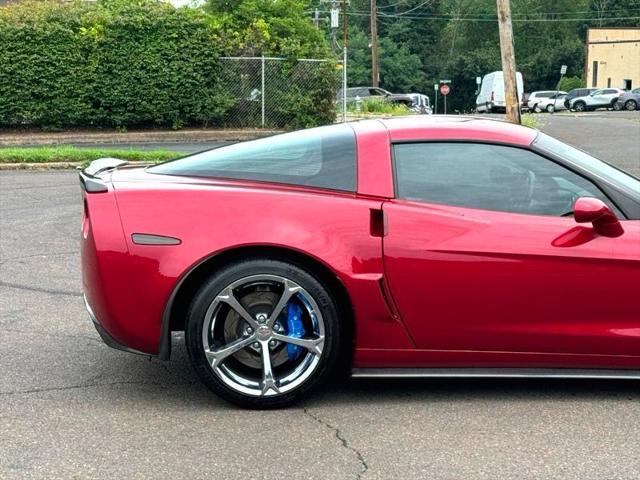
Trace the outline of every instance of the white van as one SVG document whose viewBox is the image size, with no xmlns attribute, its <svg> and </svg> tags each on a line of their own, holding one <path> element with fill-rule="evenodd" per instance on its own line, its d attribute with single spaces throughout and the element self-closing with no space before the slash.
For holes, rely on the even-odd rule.
<svg viewBox="0 0 640 480">
<path fill-rule="evenodd" d="M 504 77 L 502 71 L 496 71 L 485 75 L 482 81 L 480 92 L 476 100 L 476 108 L 477 112 L 485 112 L 489 113 L 497 111 L 505 111 Z M 523 80 L 521 72 L 517 72 L 516 74 L 518 101 L 518 105 L 521 104 L 523 92 Z"/>
</svg>

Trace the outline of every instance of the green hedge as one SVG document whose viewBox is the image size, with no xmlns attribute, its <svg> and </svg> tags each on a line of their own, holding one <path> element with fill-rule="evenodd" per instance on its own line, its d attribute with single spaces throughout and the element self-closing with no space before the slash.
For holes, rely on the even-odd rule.
<svg viewBox="0 0 640 480">
<path fill-rule="evenodd" d="M 569 91 L 575 88 L 584 88 L 584 84 L 583 80 L 579 77 L 564 77 L 558 82 L 557 89 L 563 91 Z"/>
<path fill-rule="evenodd" d="M 103 0 L 97 4 L 26 1 L 0 9 L 0 127 L 36 127 L 50 129 L 73 127 L 145 127 L 222 126 L 235 101 L 218 79 L 220 56 L 228 53 L 225 47 L 229 32 L 224 32 L 213 16 L 199 9 L 175 8 L 167 3 L 150 0 Z M 285 107 L 284 124 L 288 127 L 329 122 L 325 100 L 336 95 L 321 86 L 305 94 L 309 97 L 320 89 L 323 100 L 305 109 L 301 119 L 297 107 Z"/>
</svg>

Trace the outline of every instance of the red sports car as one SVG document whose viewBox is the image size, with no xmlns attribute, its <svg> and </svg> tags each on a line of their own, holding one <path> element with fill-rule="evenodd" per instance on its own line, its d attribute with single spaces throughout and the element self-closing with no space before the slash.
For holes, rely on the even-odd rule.
<svg viewBox="0 0 640 480">
<path fill-rule="evenodd" d="M 166 359 L 170 356 L 171 332 L 183 330 L 190 359 L 203 382 L 221 397 L 244 406 L 262 408 L 289 405 L 347 367 L 353 376 L 527 376 L 640 378 L 640 180 L 533 129 L 490 120 L 459 117 L 413 118 L 342 123 L 225 146 L 147 168 L 112 159 L 97 160 L 79 174 L 83 189 L 82 258 L 86 306 L 102 338 L 109 346 Z"/>
</svg>

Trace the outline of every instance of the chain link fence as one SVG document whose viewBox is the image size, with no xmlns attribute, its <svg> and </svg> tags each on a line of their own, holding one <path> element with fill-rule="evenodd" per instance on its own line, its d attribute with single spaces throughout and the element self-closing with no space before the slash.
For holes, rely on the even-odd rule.
<svg viewBox="0 0 640 480">
<path fill-rule="evenodd" d="M 339 95 L 344 79 L 342 62 L 322 59 L 298 59 L 294 60 L 274 57 L 221 57 L 219 79 L 220 85 L 231 104 L 223 120 L 226 127 L 272 128 L 305 127 L 331 123 L 344 117 L 343 99 Z"/>
</svg>

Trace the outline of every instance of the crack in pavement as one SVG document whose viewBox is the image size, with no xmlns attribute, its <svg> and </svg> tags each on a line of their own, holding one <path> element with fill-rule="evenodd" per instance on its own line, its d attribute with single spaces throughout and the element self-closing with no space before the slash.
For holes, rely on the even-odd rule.
<svg viewBox="0 0 640 480">
<path fill-rule="evenodd" d="M 360 464 L 361 470 L 356 476 L 357 479 L 361 479 L 366 472 L 368 471 L 369 467 L 360 451 L 351 445 L 349 443 L 340 430 L 340 429 L 330 424 L 311 412 L 307 408 L 303 408 L 304 414 L 308 416 L 328 429 L 333 431 L 337 440 L 341 443 L 342 447 L 351 451 L 356 457 Z"/>
<path fill-rule="evenodd" d="M 8 282 L 0 280 L 0 286 L 2 286 L 19 290 L 23 290 L 41 293 L 45 293 L 53 295 L 57 295 L 78 297 L 82 297 L 81 293 L 74 292 L 66 290 L 50 289 L 38 287 L 33 287 L 25 285 Z"/>
<path fill-rule="evenodd" d="M 0 261 L 0 265 L 5 263 L 14 261 L 27 259 L 40 257 L 44 258 L 56 256 L 79 255 L 79 249 L 77 250 L 60 252 L 48 253 L 40 253 L 27 255 L 23 256 L 11 257 L 4 258 Z"/>
<path fill-rule="evenodd" d="M 80 335 L 70 334 L 59 332 L 51 333 L 53 332 L 47 332 L 31 330 L 26 330 L 1 328 L 3 332 L 23 334 L 30 335 L 41 335 L 50 336 L 58 338 L 62 337 L 67 338 L 76 339 L 80 339 L 104 345 L 104 343 L 99 337 L 95 337 L 87 335 Z"/>
<path fill-rule="evenodd" d="M 72 385 L 61 387 L 52 387 L 37 389 L 9 391 L 0 391 L 0 396 L 9 396 L 14 395 L 40 393 L 45 392 L 60 391 L 89 388 L 106 386 L 129 385 L 148 385 L 165 387 L 174 386 L 194 385 L 198 382 L 163 383 L 159 382 L 131 381 L 115 381 L 117 382 L 97 383 L 88 383 L 76 385 Z"/>
</svg>

